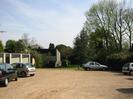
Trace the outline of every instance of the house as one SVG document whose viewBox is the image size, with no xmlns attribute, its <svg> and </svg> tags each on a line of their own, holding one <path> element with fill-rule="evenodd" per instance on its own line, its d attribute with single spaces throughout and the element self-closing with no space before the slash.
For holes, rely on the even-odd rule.
<svg viewBox="0 0 133 99">
<path fill-rule="evenodd" d="M 44 49 L 40 48 L 36 50 L 38 51 L 37 52 L 43 55 L 44 55 L 44 65 L 47 67 L 52 66 L 57 67 L 61 66 L 61 55 L 58 49 Z"/>
</svg>

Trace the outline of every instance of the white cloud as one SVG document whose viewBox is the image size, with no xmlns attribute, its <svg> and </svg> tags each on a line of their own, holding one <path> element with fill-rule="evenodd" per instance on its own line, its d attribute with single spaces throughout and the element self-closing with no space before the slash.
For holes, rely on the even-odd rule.
<svg viewBox="0 0 133 99">
<path fill-rule="evenodd" d="M 48 46 L 49 43 L 52 42 L 56 44 L 62 43 L 65 44 L 72 46 L 72 41 L 73 41 L 75 36 L 79 33 L 82 28 L 83 24 L 85 20 L 84 14 L 85 12 L 89 7 L 90 6 L 84 7 L 83 5 L 79 5 L 71 4 L 71 0 L 67 1 L 67 0 L 64 1 L 60 0 L 51 0 L 55 3 L 59 6 L 60 6 L 61 9 L 47 9 L 43 8 L 43 10 L 38 9 L 40 8 L 35 8 L 34 6 L 30 5 L 22 0 L 7 0 L 15 10 L 15 12 L 16 16 L 9 15 L 9 16 L 12 20 L 12 22 L 8 23 L 7 26 L 5 24 L 5 29 L 7 29 L 11 32 L 14 33 L 14 36 L 9 34 L 4 34 L 3 38 L 4 37 L 9 39 L 15 39 L 20 38 L 23 33 L 29 33 L 29 35 L 35 37 L 39 43 L 45 47 Z M 86 0 L 89 6 L 90 1 Z M 8 35 L 7 37 L 5 36 Z M 43 2 L 45 2 L 44 0 Z M 87 5 L 86 3 L 85 5 Z M 18 33 L 20 34 L 17 34 Z"/>
</svg>

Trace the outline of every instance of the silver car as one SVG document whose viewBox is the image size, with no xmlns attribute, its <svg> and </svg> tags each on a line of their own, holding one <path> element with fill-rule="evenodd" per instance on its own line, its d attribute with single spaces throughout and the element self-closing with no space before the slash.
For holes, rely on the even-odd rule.
<svg viewBox="0 0 133 99">
<path fill-rule="evenodd" d="M 18 76 L 26 77 L 27 76 L 34 76 L 35 74 L 36 69 L 35 68 L 31 63 L 13 63 L 12 65 L 17 71 Z"/>
<path fill-rule="evenodd" d="M 103 65 L 101 65 L 101 64 L 97 62 L 91 62 L 93 61 L 89 62 L 85 63 L 87 64 L 83 64 L 83 68 L 86 70 L 107 70 L 109 68 L 107 66 Z"/>
<path fill-rule="evenodd" d="M 122 72 L 125 74 L 133 75 L 133 63 L 129 63 L 125 64 L 122 68 Z"/>
</svg>

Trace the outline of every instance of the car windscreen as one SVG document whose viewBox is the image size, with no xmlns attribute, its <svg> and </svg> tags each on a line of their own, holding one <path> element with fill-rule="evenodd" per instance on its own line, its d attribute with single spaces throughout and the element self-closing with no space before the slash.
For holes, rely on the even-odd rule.
<svg viewBox="0 0 133 99">
<path fill-rule="evenodd" d="M 30 63 L 26 63 L 25 65 L 30 68 L 31 67 L 35 67 Z"/>
<path fill-rule="evenodd" d="M 126 64 L 122 67 L 128 67 L 129 66 L 129 62 L 128 64 Z"/>
<path fill-rule="evenodd" d="M 6 70 L 5 64 L 0 64 L 0 69 L 2 70 Z"/>
</svg>

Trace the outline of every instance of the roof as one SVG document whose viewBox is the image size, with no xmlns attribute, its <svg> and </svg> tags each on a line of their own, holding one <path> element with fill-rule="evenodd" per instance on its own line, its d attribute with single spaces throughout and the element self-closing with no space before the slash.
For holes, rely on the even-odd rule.
<svg viewBox="0 0 133 99">
<path fill-rule="evenodd" d="M 56 49 L 37 49 L 38 52 L 44 54 L 50 53 L 54 56 L 56 56 Z"/>
</svg>

